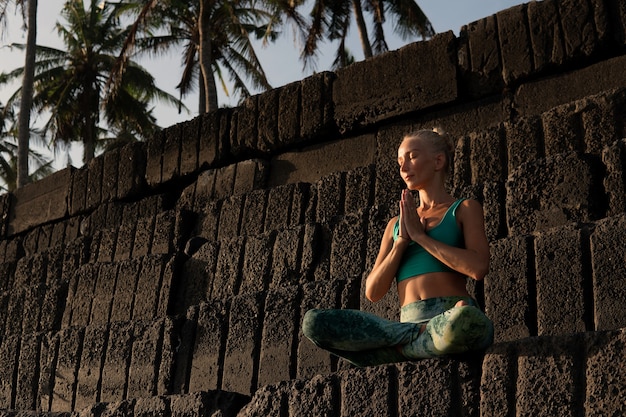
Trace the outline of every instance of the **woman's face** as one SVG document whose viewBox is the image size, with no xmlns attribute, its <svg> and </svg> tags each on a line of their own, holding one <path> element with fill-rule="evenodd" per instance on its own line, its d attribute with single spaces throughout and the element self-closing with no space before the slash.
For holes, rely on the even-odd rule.
<svg viewBox="0 0 626 417">
<path fill-rule="evenodd" d="M 432 180 L 437 169 L 437 154 L 435 154 L 427 142 L 417 137 L 404 139 L 398 150 L 398 160 L 400 175 L 406 184 L 408 189 L 414 190 L 418 190 L 424 187 Z"/>
</svg>

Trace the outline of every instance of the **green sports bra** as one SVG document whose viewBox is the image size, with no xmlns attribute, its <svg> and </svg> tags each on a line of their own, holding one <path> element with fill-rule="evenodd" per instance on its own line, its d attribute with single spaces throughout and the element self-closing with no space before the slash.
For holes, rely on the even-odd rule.
<svg viewBox="0 0 626 417">
<path fill-rule="evenodd" d="M 418 244 L 412 241 L 407 248 L 404 254 L 397 272 L 396 277 L 397 283 L 412 277 L 427 273 L 436 272 L 452 272 L 453 270 L 434 257 Z M 458 206 L 464 199 L 459 199 L 452 204 L 447 210 L 439 223 L 434 227 L 426 232 L 427 235 L 436 240 L 455 247 L 463 247 L 464 242 L 462 230 L 458 226 L 456 219 L 456 210 Z M 398 239 L 399 225 L 399 218 L 394 227 L 393 237 L 394 241 Z"/>
</svg>

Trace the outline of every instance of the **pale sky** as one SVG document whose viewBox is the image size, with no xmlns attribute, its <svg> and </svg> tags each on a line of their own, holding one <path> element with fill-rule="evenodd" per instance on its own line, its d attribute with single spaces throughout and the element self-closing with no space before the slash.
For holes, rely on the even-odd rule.
<svg viewBox="0 0 626 417">
<path fill-rule="evenodd" d="M 418 0 L 418 3 L 433 25 L 436 31 L 440 33 L 452 30 L 457 36 L 462 26 L 524 2 L 517 0 Z M 303 66 L 299 58 L 299 47 L 294 38 L 291 28 L 287 26 L 284 30 L 284 35 L 275 43 L 267 47 L 258 46 L 257 53 L 272 86 L 277 87 L 305 78 L 313 72 L 303 72 Z M 166 57 L 145 59 L 140 62 L 151 71 L 159 87 L 178 98 L 178 92 L 175 87 L 179 80 L 181 69 L 179 52 Z M 59 14 L 65 0 L 44 0 L 38 2 L 38 29 L 37 44 L 61 48 L 63 45 L 57 37 L 54 24 L 61 19 Z M 24 66 L 23 52 L 11 51 L 5 46 L 12 43 L 25 43 L 26 34 L 22 32 L 21 15 L 10 15 L 7 32 L 1 40 L 3 46 L 0 50 L 0 73 Z M 193 94 L 187 97 L 184 101 L 192 113 L 178 114 L 177 109 L 158 105 L 155 110 L 158 125 L 165 127 L 196 117 L 197 95 Z M 336 45 L 325 45 L 326 56 L 321 54 L 317 62 L 317 71 L 329 71 Z M 388 25 L 385 32 L 390 50 L 395 50 L 408 43 L 394 36 L 392 27 Z M 352 33 L 347 45 L 357 60 L 362 60 L 362 54 L 356 33 Z M 4 103 L 18 86 L 0 87 L 0 102 Z M 220 89 L 219 105 L 236 106 L 236 102 L 226 97 Z"/>
</svg>

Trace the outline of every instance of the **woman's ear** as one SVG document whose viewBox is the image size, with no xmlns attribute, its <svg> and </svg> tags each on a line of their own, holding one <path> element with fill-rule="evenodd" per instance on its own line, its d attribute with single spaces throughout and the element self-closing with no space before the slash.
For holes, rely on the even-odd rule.
<svg viewBox="0 0 626 417">
<path fill-rule="evenodd" d="M 446 158 L 445 154 L 442 152 L 440 152 L 435 155 L 435 168 L 438 172 L 439 171 L 445 168 Z"/>
</svg>

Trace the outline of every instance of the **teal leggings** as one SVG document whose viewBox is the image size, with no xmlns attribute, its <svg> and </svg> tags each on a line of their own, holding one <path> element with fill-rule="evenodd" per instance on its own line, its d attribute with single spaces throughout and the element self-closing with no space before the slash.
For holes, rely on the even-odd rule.
<svg viewBox="0 0 626 417">
<path fill-rule="evenodd" d="M 474 299 L 470 297 L 441 297 L 417 301 L 401 308 L 400 322 L 387 320 L 370 313 L 358 310 L 342 309 L 308 310 L 304 316 L 302 330 L 305 336 L 318 346 L 358 366 L 368 366 L 449 355 L 484 350 L 493 343 L 493 324 L 478 307 Z M 458 307 L 454 305 L 461 300 L 467 301 L 468 305 Z M 425 323 L 425 331 L 420 330 Z"/>
</svg>

